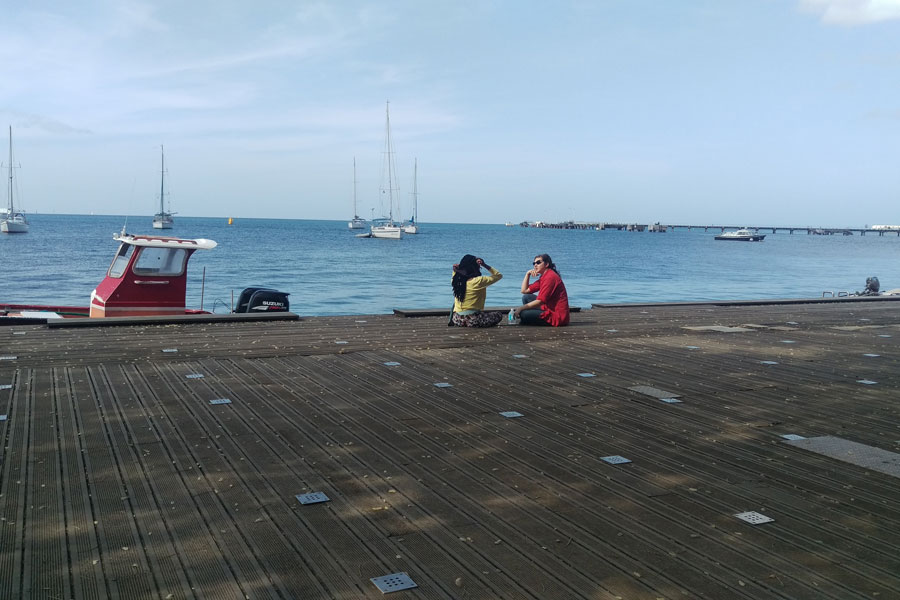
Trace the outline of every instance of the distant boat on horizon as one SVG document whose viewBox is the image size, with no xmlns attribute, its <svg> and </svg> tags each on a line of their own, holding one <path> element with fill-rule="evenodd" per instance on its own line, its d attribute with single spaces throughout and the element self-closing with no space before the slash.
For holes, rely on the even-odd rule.
<svg viewBox="0 0 900 600">
<path fill-rule="evenodd" d="M 393 201 L 394 191 L 399 191 L 399 187 L 395 186 L 395 169 L 391 136 L 389 110 L 389 101 L 386 105 L 386 125 L 384 157 L 387 180 L 383 183 L 382 194 L 387 193 L 388 201 L 388 217 L 376 220 L 373 224 L 370 231 L 370 237 L 389 239 L 400 239 L 402 235 L 402 228 L 393 222 Z"/>
<path fill-rule="evenodd" d="M 356 167 L 355 156 L 353 162 L 353 216 L 352 220 L 348 222 L 348 228 L 352 230 L 355 229 L 364 229 L 367 224 L 366 220 L 358 215 L 357 204 L 357 188 Z"/>
<path fill-rule="evenodd" d="M 171 229 L 174 224 L 173 213 L 166 211 L 164 207 L 165 195 L 165 177 L 164 154 L 163 146 L 161 144 L 161 179 L 159 212 L 154 215 L 152 224 L 154 229 Z"/>
<path fill-rule="evenodd" d="M 419 234 L 417 215 L 417 159 L 414 159 L 414 166 L 413 191 L 412 193 L 413 203 L 413 209 L 411 218 L 403 228 L 403 232 L 409 234 Z"/>
<path fill-rule="evenodd" d="M 16 211 L 14 204 L 14 174 L 11 125 L 9 128 L 9 144 L 8 185 L 8 205 L 5 215 L 0 215 L 0 232 L 7 233 L 27 233 L 30 227 L 23 211 Z"/>
</svg>

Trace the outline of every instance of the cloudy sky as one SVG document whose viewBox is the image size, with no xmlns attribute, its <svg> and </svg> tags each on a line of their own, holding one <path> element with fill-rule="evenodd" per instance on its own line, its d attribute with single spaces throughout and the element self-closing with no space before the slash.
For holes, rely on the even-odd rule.
<svg viewBox="0 0 900 600">
<path fill-rule="evenodd" d="M 402 200 L 407 205 L 417 158 L 420 221 L 488 223 L 528 220 L 563 220 L 843 226 L 900 222 L 900 0 L 568 0 L 342 1 L 58 1 L 9 5 L 0 26 L 0 123 L 12 126 L 18 191 L 26 211 L 152 215 L 159 194 L 160 146 L 164 145 L 171 206 L 180 215 L 333 219 L 352 217 L 354 156 L 360 215 L 380 213 L 386 104 L 388 100 Z"/>
</svg>

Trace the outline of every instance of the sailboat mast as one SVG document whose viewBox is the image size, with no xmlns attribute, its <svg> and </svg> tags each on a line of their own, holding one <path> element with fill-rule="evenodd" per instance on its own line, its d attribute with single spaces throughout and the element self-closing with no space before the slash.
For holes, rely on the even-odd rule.
<svg viewBox="0 0 900 600">
<path fill-rule="evenodd" d="M 353 162 L 353 211 L 354 219 L 358 219 L 357 202 L 357 188 L 356 165 L 355 156 Z"/>
<path fill-rule="evenodd" d="M 389 110 L 389 100 L 386 104 L 386 132 L 385 136 L 386 142 L 386 150 L 385 148 L 388 176 L 387 180 L 389 200 L 389 219 L 393 224 L 393 191 L 395 191 L 394 184 L 394 161 L 391 137 Z"/>
<path fill-rule="evenodd" d="M 417 157 L 414 160 L 414 171 L 413 196 L 413 222 L 418 224 L 417 211 Z"/>
<path fill-rule="evenodd" d="M 161 144 L 161 180 L 160 203 L 160 214 L 164 213 L 164 175 L 165 171 L 164 166 L 164 148 Z"/>
<path fill-rule="evenodd" d="M 13 165 L 12 142 L 11 124 L 9 127 L 9 163 L 8 168 L 9 174 L 8 178 L 9 194 L 8 206 L 10 219 L 14 211 L 13 194 Z"/>
</svg>

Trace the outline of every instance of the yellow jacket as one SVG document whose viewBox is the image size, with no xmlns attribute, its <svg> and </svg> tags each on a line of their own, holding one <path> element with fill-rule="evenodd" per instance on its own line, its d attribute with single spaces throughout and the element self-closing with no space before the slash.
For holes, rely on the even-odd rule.
<svg viewBox="0 0 900 600">
<path fill-rule="evenodd" d="M 455 299 L 453 312 L 461 313 L 467 311 L 479 311 L 484 309 L 487 287 L 498 281 L 503 277 L 501 273 L 492 267 L 488 267 L 492 276 L 479 276 L 471 278 L 466 282 L 466 292 L 464 302 Z"/>
</svg>

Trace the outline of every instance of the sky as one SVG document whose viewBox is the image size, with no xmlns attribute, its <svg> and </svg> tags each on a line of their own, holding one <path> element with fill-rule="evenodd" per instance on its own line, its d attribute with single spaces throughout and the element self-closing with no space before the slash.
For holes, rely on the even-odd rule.
<svg viewBox="0 0 900 600">
<path fill-rule="evenodd" d="M 410 214 L 415 161 L 420 222 L 499 223 L 528 220 L 647 223 L 856 227 L 900 222 L 900 0 L 555 0 L 354 1 L 112 0 L 18 2 L 4 9 L 0 32 L 0 122 L 12 127 L 17 207 L 40 213 L 153 215 L 159 204 L 161 146 L 165 149 L 167 202 L 178 215 L 242 218 L 347 219 L 353 216 L 355 158 L 357 213 L 366 218 L 388 212 L 383 199 L 386 107 L 388 103 L 401 218 Z M 4 168 L 9 164 L 7 148 L 0 152 Z"/>
</svg>

